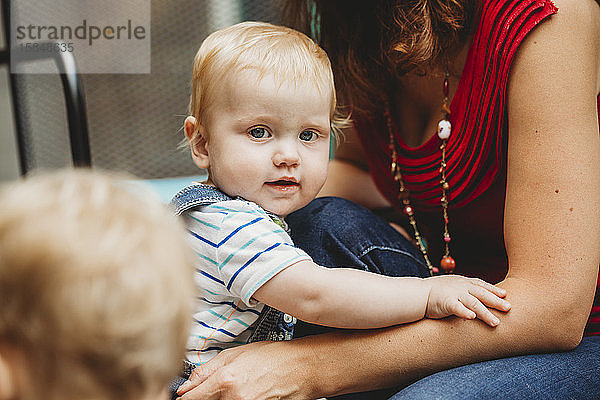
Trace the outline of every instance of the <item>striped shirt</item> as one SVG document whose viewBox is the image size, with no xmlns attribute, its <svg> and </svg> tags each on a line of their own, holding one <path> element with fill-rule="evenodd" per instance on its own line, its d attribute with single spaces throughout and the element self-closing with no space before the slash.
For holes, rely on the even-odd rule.
<svg viewBox="0 0 600 400">
<path fill-rule="evenodd" d="M 204 363 L 224 349 L 246 343 L 264 306 L 252 298 L 255 291 L 276 274 L 294 263 L 304 260 L 311 260 L 307 254 L 294 246 L 288 234 L 268 216 L 264 210 L 254 203 L 238 199 L 223 201 L 194 208 L 183 213 L 189 234 L 188 239 L 196 257 L 195 279 L 199 290 L 195 308 L 193 324 L 189 337 L 187 357 L 189 361 L 198 365 Z"/>
</svg>

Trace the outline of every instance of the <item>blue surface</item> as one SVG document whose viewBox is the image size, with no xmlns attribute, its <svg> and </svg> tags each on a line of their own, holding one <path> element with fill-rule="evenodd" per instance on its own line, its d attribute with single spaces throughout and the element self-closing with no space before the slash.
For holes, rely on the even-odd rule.
<svg viewBox="0 0 600 400">
<path fill-rule="evenodd" d="M 195 175 L 197 176 L 178 177 L 136 181 L 135 183 L 150 189 L 157 194 L 161 201 L 168 203 L 175 194 L 193 182 L 200 182 L 206 180 L 206 175 Z"/>
</svg>

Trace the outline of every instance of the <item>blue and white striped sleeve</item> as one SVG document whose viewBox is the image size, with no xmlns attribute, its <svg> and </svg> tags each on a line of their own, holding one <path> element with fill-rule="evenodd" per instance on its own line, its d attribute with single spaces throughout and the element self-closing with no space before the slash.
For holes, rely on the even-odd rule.
<svg viewBox="0 0 600 400">
<path fill-rule="evenodd" d="M 221 207 L 226 214 L 222 221 L 216 255 L 220 277 L 231 294 L 241 299 L 250 307 L 257 303 L 252 297 L 255 291 L 271 278 L 284 269 L 297 262 L 311 259 L 304 251 L 295 247 L 289 235 L 278 225 L 259 207 L 253 203 L 237 200 L 218 203 L 215 207 Z"/>
</svg>

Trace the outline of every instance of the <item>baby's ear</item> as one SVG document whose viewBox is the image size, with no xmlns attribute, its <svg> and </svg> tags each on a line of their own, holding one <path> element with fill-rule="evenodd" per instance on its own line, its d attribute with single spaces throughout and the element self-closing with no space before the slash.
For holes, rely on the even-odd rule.
<svg viewBox="0 0 600 400">
<path fill-rule="evenodd" d="M 208 153 L 206 145 L 206 133 L 204 128 L 201 124 L 197 122 L 196 118 L 192 116 L 188 116 L 185 120 L 184 125 L 184 129 L 186 137 L 190 146 L 191 154 L 195 164 L 202 169 L 207 169 L 209 166 L 209 162 Z"/>
</svg>

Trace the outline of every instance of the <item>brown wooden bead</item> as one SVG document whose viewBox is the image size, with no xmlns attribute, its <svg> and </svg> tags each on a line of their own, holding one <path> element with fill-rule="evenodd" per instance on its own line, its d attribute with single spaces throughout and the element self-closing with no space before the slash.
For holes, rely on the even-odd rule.
<svg viewBox="0 0 600 400">
<path fill-rule="evenodd" d="M 444 103 L 442 107 L 442 111 L 447 115 L 445 116 L 449 116 L 451 115 L 451 111 L 446 103 Z"/>
</svg>

